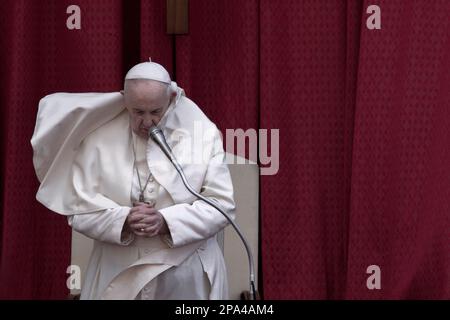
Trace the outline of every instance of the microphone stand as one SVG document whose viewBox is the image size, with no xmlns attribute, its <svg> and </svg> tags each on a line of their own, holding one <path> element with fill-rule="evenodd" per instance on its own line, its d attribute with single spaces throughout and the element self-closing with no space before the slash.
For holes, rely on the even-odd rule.
<svg viewBox="0 0 450 320">
<path fill-rule="evenodd" d="M 161 130 L 156 126 L 152 126 L 149 130 L 149 135 L 152 139 L 161 149 L 164 153 L 169 159 L 175 168 L 182 179 L 183 183 L 190 193 L 207 203 L 219 211 L 228 221 L 233 227 L 242 241 L 245 247 L 248 256 L 249 270 L 249 296 L 250 300 L 256 300 L 255 278 L 253 256 L 249 245 L 243 234 L 238 226 L 224 210 L 211 200 L 203 196 L 194 190 L 192 186 L 189 183 L 180 165 L 174 156 L 170 148 L 165 139 L 164 135 Z"/>
</svg>

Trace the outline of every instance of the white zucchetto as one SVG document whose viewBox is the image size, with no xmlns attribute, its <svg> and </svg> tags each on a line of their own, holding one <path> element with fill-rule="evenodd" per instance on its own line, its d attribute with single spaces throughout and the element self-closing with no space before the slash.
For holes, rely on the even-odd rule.
<svg viewBox="0 0 450 320">
<path fill-rule="evenodd" d="M 140 63 L 131 68 L 125 76 L 125 80 L 132 79 L 143 79 L 154 80 L 162 82 L 167 84 L 171 84 L 171 79 L 169 74 L 167 70 L 161 65 L 151 61 Z"/>
</svg>

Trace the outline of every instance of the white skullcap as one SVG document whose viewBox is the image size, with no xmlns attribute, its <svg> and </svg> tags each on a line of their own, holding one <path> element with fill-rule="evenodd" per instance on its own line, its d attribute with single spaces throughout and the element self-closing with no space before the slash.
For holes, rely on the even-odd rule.
<svg viewBox="0 0 450 320">
<path fill-rule="evenodd" d="M 169 74 L 165 68 L 161 65 L 151 61 L 140 63 L 131 68 L 125 76 L 125 80 L 132 79 L 143 79 L 154 80 L 169 84 L 171 84 L 171 79 Z"/>
</svg>

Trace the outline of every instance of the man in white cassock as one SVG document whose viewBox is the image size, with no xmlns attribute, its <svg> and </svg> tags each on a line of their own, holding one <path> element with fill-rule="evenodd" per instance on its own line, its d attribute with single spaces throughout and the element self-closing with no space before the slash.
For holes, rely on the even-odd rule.
<svg viewBox="0 0 450 320">
<path fill-rule="evenodd" d="M 219 130 L 170 78 L 168 73 L 159 63 L 145 62 L 131 68 L 125 78 L 124 91 L 112 93 L 56 93 L 45 97 L 40 101 L 34 134 L 31 140 L 34 152 L 33 160 L 37 176 L 41 183 L 36 198 L 50 210 L 66 216 L 73 229 L 93 239 L 94 244 L 81 293 L 81 299 L 228 299 L 228 292 L 225 263 L 216 239 L 217 233 L 229 223 L 219 211 L 190 194 L 167 157 L 148 135 L 149 128 L 155 124 L 161 129 L 193 188 L 204 196 L 216 202 L 234 218 L 233 189 Z"/>
</svg>

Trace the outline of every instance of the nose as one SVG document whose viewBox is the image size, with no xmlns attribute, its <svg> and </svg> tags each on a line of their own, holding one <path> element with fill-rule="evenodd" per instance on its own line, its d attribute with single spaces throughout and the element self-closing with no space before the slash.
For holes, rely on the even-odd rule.
<svg viewBox="0 0 450 320">
<path fill-rule="evenodd" d="M 150 116 L 146 116 L 143 121 L 144 127 L 147 129 L 151 127 L 155 122 L 157 123 L 156 119 L 155 118 L 155 117 Z"/>
</svg>

